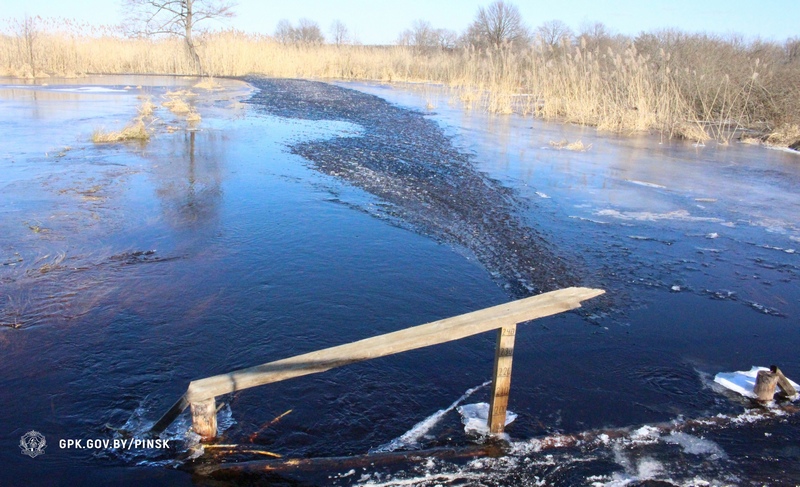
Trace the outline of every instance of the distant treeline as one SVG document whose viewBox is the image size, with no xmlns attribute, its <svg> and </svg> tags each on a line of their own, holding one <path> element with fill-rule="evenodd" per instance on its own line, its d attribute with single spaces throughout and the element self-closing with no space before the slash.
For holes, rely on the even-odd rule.
<svg viewBox="0 0 800 487">
<path fill-rule="evenodd" d="M 560 21 L 548 21 L 533 29 L 526 27 L 513 4 L 496 2 L 478 11 L 472 24 L 461 35 L 417 20 L 392 46 L 365 46 L 354 43 L 345 25 L 338 21 L 331 25 L 328 44 L 318 25 L 304 18 L 297 26 L 281 20 L 273 35 L 257 35 L 231 30 L 195 34 L 194 41 L 204 75 L 237 76 L 256 73 L 277 77 L 427 82 L 444 83 L 468 106 L 500 114 L 515 113 L 590 125 L 622 134 L 649 131 L 701 141 L 711 139 L 727 144 L 733 137 L 785 146 L 800 144 L 800 37 L 776 42 L 666 30 L 643 33 L 633 37 L 610 33 L 602 24 L 585 24 L 577 34 Z M 120 29 L 82 25 L 67 20 L 35 18 L 8 21 L 0 37 L 0 74 L 20 77 L 77 76 L 84 73 L 117 73 L 196 74 L 199 65 L 188 52 L 183 38 L 132 36 Z"/>
</svg>

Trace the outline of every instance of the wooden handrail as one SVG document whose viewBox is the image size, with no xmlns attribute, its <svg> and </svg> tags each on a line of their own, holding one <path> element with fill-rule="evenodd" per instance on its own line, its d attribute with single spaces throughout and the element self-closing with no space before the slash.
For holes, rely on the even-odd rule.
<svg viewBox="0 0 800 487">
<path fill-rule="evenodd" d="M 593 298 L 604 293 L 601 289 L 571 287 L 551 292 L 381 335 L 248 368 L 193 381 L 189 385 L 187 391 L 151 429 L 155 434 L 163 431 L 188 405 L 193 407 L 193 425 L 196 432 L 205 437 L 216 435 L 215 397 L 221 395 L 287 379 L 326 371 L 336 367 L 448 342 L 497 329 L 501 329 L 496 355 L 492 416 L 505 418 L 505 400 L 497 401 L 497 394 L 508 396 L 510 384 L 510 370 L 513 341 L 500 338 L 514 333 L 516 324 L 548 316 L 580 307 L 582 301 Z M 498 382 L 498 374 L 508 378 Z M 495 415 L 495 404 L 499 409 Z M 496 423 L 491 430 L 497 430 Z"/>
</svg>

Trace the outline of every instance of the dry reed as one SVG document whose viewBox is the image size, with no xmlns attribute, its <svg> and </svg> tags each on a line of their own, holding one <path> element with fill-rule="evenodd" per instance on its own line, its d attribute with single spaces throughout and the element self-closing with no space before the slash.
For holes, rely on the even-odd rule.
<svg viewBox="0 0 800 487">
<path fill-rule="evenodd" d="M 753 42 L 668 31 L 642 34 L 635 38 L 566 39 L 558 46 L 537 42 L 523 50 L 506 47 L 482 51 L 472 48 L 422 50 L 400 46 L 283 45 L 270 38 L 231 30 L 198 35 L 198 51 L 206 72 L 214 76 L 237 76 L 259 74 L 274 77 L 310 78 L 441 83 L 452 88 L 465 107 L 499 114 L 516 113 L 595 126 L 600 129 L 622 133 L 655 131 L 700 142 L 712 138 L 726 143 L 747 127 L 770 136 L 771 143 L 791 145 L 797 134 L 785 128 L 800 125 L 800 92 L 796 80 L 800 78 L 800 50 L 772 43 Z M 75 75 L 79 73 L 194 74 L 195 66 L 178 39 L 126 38 L 112 29 L 78 25 L 68 21 L 39 19 L 35 41 L 15 33 L 13 27 L 0 34 L 0 73 L 15 76 Z M 205 78 L 195 86 L 199 89 L 215 89 L 214 78 Z"/>
</svg>

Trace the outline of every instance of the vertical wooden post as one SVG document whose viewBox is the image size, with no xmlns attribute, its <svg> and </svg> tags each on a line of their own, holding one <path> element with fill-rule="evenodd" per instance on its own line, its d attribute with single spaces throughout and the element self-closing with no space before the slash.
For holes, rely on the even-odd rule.
<svg viewBox="0 0 800 487">
<path fill-rule="evenodd" d="M 205 440 L 214 439 L 217 435 L 217 420 L 215 398 L 212 398 L 197 402 L 190 403 L 192 416 L 192 429 Z"/>
<path fill-rule="evenodd" d="M 504 429 L 511 382 L 511 375 L 515 336 L 517 325 L 515 324 L 498 329 L 491 398 L 488 425 L 491 433 L 502 433 Z"/>
<path fill-rule="evenodd" d="M 779 378 L 775 372 L 771 371 L 762 370 L 757 373 L 756 381 L 754 388 L 754 392 L 758 400 L 763 401 L 772 401 Z"/>
</svg>

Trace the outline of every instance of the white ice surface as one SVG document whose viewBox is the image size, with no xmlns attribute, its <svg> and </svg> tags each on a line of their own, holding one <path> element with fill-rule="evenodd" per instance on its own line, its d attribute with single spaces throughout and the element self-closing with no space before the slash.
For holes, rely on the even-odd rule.
<svg viewBox="0 0 800 487">
<path fill-rule="evenodd" d="M 107 87 L 91 86 L 80 86 L 82 87 L 66 88 L 56 88 L 52 91 L 66 92 L 83 93 L 114 93 L 125 92 L 129 90 L 111 88 Z"/>
<path fill-rule="evenodd" d="M 466 433 L 477 433 L 483 435 L 489 435 L 488 421 L 489 403 L 481 402 L 483 403 L 469 404 L 458 407 L 458 412 L 461 414 Z M 507 426 L 517 418 L 517 414 L 507 410 L 505 424 Z"/>
</svg>

